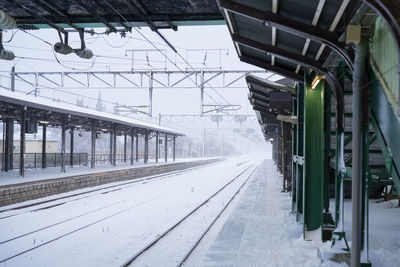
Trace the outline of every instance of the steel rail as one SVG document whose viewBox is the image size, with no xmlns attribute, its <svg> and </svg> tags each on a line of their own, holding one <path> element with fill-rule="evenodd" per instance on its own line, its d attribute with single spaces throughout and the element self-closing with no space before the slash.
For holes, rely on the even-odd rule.
<svg viewBox="0 0 400 267">
<path fill-rule="evenodd" d="M 157 235 L 157 237 L 151 241 L 144 247 L 141 249 L 134 255 L 122 264 L 121 267 L 127 267 L 133 262 L 140 256 L 151 248 L 157 243 L 171 232 L 183 222 L 211 200 L 241 176 L 252 167 L 256 164 L 254 163 L 248 167 L 232 179 L 212 195 L 205 200 L 193 209 L 177 222 L 161 234 Z M 253 175 L 254 171 L 259 167 L 257 166 L 250 174 L 240 188 L 239 191 L 249 179 Z M 238 193 L 237 191 L 231 199 L 235 197 Z M 222 213 L 223 211 L 219 212 Z"/>
<path fill-rule="evenodd" d="M 208 226 L 207 228 L 187 252 L 177 264 L 176 266 L 180 267 L 184 264 L 191 254 L 196 248 L 209 231 L 214 225 L 218 220 L 226 209 L 227 209 L 230 204 L 236 197 L 237 196 L 248 181 L 256 171 L 259 167 L 260 166 L 257 166 L 248 177 L 245 181 L 239 188 L 226 204 L 224 206 L 214 219 Z"/>
<path fill-rule="evenodd" d="M 88 224 L 84 225 L 80 227 L 63 234 L 49 240 L 37 245 L 30 248 L 17 253 L 11 256 L 5 257 L 7 258 L 0 259 L 0 263 L 2 263 L 22 255 L 29 252 L 37 249 L 41 247 L 49 244 L 62 238 L 87 228 L 98 223 L 106 220 L 115 216 L 123 213 L 132 209 L 133 208 L 153 200 L 159 197 L 160 197 L 160 195 L 154 198 L 145 200 L 141 202 L 137 203 L 122 210 L 120 210 L 109 215 L 96 220 Z"/>
<path fill-rule="evenodd" d="M 131 181 L 115 185 L 108 186 L 79 193 L 47 200 L 29 204 L 25 204 L 20 206 L 8 209 L 0 210 L 0 213 L 32 207 L 39 205 L 48 203 L 63 199 L 87 194 L 95 192 L 112 188 L 126 186 L 124 185 L 134 184 L 145 181 L 150 181 L 161 177 L 168 178 L 168 176 L 173 175 L 179 173 L 184 173 L 204 167 L 206 165 L 202 165 L 184 169 L 155 175 L 149 176 L 142 178 L 135 178 Z M 86 197 L 73 199 L 69 201 L 63 202 L 64 204 L 73 201 L 78 200 L 89 197 L 95 196 L 96 195 L 91 195 Z M 0 217 L 0 220 L 11 217 L 19 215 L 26 212 L 15 214 L 8 216 L 4 217 Z M 220 162 L 215 162 L 206 164 L 207 166 L 217 164 Z M 103 194 L 111 191 L 100 192 Z M 46 209 L 46 206 L 39 209 Z M 35 209 L 31 211 L 36 211 Z M 54 204 L 50 205 L 53 206 Z"/>
</svg>

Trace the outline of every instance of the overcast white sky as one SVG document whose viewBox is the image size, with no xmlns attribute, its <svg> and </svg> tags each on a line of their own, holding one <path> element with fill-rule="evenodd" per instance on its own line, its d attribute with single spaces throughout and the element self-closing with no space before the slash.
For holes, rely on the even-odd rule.
<svg viewBox="0 0 400 267">
<path fill-rule="evenodd" d="M 5 48 L 13 51 L 17 57 L 13 62 L 1 61 L 0 66 L 0 85 L 8 87 L 10 82 L 8 77 L 11 67 L 15 64 L 17 72 L 56 71 L 74 71 L 69 68 L 80 69 L 86 71 L 128 71 L 132 69 L 131 54 L 125 50 L 138 49 L 155 49 L 155 47 L 145 40 L 139 33 L 134 30 L 122 39 L 119 34 L 101 35 L 92 36 L 85 34 L 87 48 L 91 49 L 95 55 L 92 60 L 81 59 L 73 54 L 67 56 L 56 54 L 62 64 L 57 63 L 54 54 L 50 45 L 59 41 L 57 32 L 53 29 L 42 29 L 38 31 L 30 31 L 26 33 L 22 31 L 9 31 L 4 34 L 4 42 L 7 42 L 14 33 L 11 42 L 4 44 Z M 192 67 L 199 69 L 217 69 L 221 67 L 228 70 L 239 69 L 243 70 L 258 69 L 250 65 L 240 62 L 237 55 L 225 24 L 217 26 L 181 26 L 176 32 L 172 30 L 161 30 L 162 34 L 178 49 L 179 54 L 189 61 Z M 199 89 L 155 89 L 153 95 L 153 113 L 156 118 L 152 121 L 158 121 L 158 114 L 199 114 L 200 98 Z M 102 100 L 128 105 L 148 105 L 148 89 L 135 89 L 126 83 L 131 88 L 117 89 L 101 89 Z M 236 84 L 236 88 L 217 89 L 230 103 L 242 106 L 236 114 L 254 114 L 247 98 L 248 90 L 243 78 Z M 189 67 L 153 32 L 146 27 L 142 27 L 139 31 L 150 40 L 159 49 L 167 49 L 167 56 L 176 63 L 179 68 L 168 62 L 167 70 L 184 70 Z M 160 52 L 135 52 L 134 70 L 142 69 L 159 68 L 164 67 L 164 57 Z M 39 82 L 39 94 L 43 96 L 55 97 L 72 103 L 76 103 L 76 96 L 47 89 L 53 85 L 42 79 Z M 177 121 L 169 125 L 187 129 L 189 134 L 205 127 L 215 127 L 215 123 L 187 122 Z M 97 98 L 99 90 L 95 87 L 91 89 L 64 89 L 77 94 Z M 214 90 L 206 88 L 205 104 L 212 104 L 213 100 L 209 96 L 221 103 L 225 102 Z M 69 42 L 73 48 L 80 48 L 78 33 L 70 33 Z M 19 81 L 16 89 L 27 92 L 33 89 L 30 85 Z M 218 51 L 208 51 L 205 57 L 205 51 L 194 51 L 190 49 L 223 49 L 221 59 Z M 239 127 L 230 121 L 220 125 L 220 127 Z M 252 120 L 246 127 L 259 128 L 256 121 Z M 101 82 L 91 79 L 91 83 L 100 87 L 105 87 Z M 221 80 L 216 80 L 211 86 L 221 86 Z M 96 102 L 85 99 L 86 104 L 93 106 Z M 188 80 L 182 86 L 193 86 L 192 81 Z M 95 32 L 105 32 L 104 28 L 96 28 Z M 151 66 L 147 64 L 146 54 L 149 59 Z M 263 78 L 270 74 L 262 74 Z M 236 78 L 233 76 L 226 79 Z M 144 78 L 146 84 L 148 79 Z"/>
</svg>

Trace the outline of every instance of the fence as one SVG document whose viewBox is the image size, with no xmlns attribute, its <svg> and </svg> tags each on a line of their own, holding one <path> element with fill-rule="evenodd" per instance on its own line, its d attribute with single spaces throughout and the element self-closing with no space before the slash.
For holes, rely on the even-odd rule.
<svg viewBox="0 0 400 267">
<path fill-rule="evenodd" d="M 25 169 L 30 168 L 42 168 L 42 153 L 25 153 L 25 157 L 24 164 Z M 61 166 L 61 153 L 46 153 L 46 167 L 56 167 Z M 90 155 L 87 153 L 73 153 L 73 165 L 79 165 L 88 166 L 90 161 Z M 95 154 L 95 165 L 104 164 L 110 164 L 110 153 L 106 154 Z M 13 153 L 13 168 L 18 170 L 19 166 L 19 161 L 20 153 Z M 116 154 L 116 163 L 124 163 L 124 154 Z M 70 153 L 65 153 L 65 165 L 67 166 L 71 165 L 70 162 Z M 1 163 L 0 161 L 1 170 L 3 170 L 4 158 L 3 153 L 0 153 Z M 139 153 L 138 158 L 139 161 L 142 161 L 144 157 L 143 153 Z M 129 163 L 130 161 L 130 153 L 126 153 L 126 162 Z M 149 153 L 149 159 L 155 159 L 155 153 Z M 136 155 L 134 155 L 134 161 L 136 161 Z M 165 158 L 160 157 L 161 162 Z"/>
<path fill-rule="evenodd" d="M 42 153 L 25 153 L 24 168 L 42 168 Z M 46 153 L 46 167 L 54 167 L 61 166 L 61 153 Z M 88 153 L 73 153 L 73 165 L 88 165 Z M 19 166 L 20 153 L 13 153 L 13 168 L 18 170 Z M 65 153 L 65 164 L 70 166 L 70 153 Z M 0 152 L 1 164 L 1 169 L 3 169 L 4 159 L 4 155 Z"/>
</svg>

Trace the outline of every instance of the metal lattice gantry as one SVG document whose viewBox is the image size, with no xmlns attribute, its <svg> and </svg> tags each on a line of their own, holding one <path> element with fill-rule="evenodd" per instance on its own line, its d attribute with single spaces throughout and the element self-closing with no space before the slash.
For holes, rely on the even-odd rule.
<svg viewBox="0 0 400 267">
<path fill-rule="evenodd" d="M 275 74 L 262 70 L 194 70 L 180 71 L 158 70 L 136 70 L 134 71 L 103 71 L 81 72 L 11 72 L 11 92 L 16 89 L 15 82 L 20 82 L 30 85 L 31 89 L 27 92 L 36 96 L 39 89 L 97 89 L 147 89 L 149 93 L 148 115 L 152 116 L 153 89 L 200 89 L 200 114 L 215 110 L 228 109 L 232 111 L 236 110 L 241 107 L 227 103 L 220 103 L 204 104 L 204 95 L 207 89 L 214 90 L 224 88 L 230 88 L 235 89 L 248 87 L 240 83 L 247 74 L 265 74 L 269 77 Z"/>
</svg>

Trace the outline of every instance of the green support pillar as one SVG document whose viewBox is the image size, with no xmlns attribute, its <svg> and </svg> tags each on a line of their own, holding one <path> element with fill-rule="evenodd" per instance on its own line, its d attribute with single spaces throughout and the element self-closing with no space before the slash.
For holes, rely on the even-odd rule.
<svg viewBox="0 0 400 267">
<path fill-rule="evenodd" d="M 322 236 L 323 214 L 324 170 L 324 101 L 325 81 L 322 79 L 314 89 L 311 88 L 311 78 L 306 76 L 304 84 L 305 88 L 304 123 L 304 186 L 303 190 L 304 198 L 303 208 L 304 216 L 304 238 L 307 240 L 321 240 Z"/>
<path fill-rule="evenodd" d="M 329 192 L 330 170 L 330 160 L 331 134 L 330 136 L 331 130 L 331 89 L 328 87 L 325 91 L 325 101 L 324 106 L 325 104 L 324 111 L 325 111 L 324 118 L 325 123 L 324 124 L 324 129 L 325 143 L 324 145 L 326 149 L 324 151 L 324 223 L 334 223 L 331 217 L 329 210 Z"/>
<path fill-rule="evenodd" d="M 345 170 L 344 153 L 344 147 L 346 146 L 344 138 L 344 131 L 336 129 L 336 138 L 335 161 L 335 230 L 332 236 L 332 246 L 349 251 L 349 248 L 344 230 L 344 174 Z M 337 73 L 338 80 L 342 88 L 344 88 L 344 82 L 346 71 L 345 67 L 345 63 L 343 61 L 338 64 Z"/>
<path fill-rule="evenodd" d="M 293 159 L 293 157 L 298 155 L 297 146 L 297 130 L 298 126 L 295 124 L 291 124 L 292 134 L 292 185 L 291 189 L 292 199 L 292 213 L 296 213 L 296 190 L 297 170 L 297 165 L 298 165 Z M 293 115 L 295 116 L 299 115 L 297 113 L 297 100 L 295 97 L 292 101 L 292 105 Z"/>
<path fill-rule="evenodd" d="M 299 83 L 297 85 L 297 112 L 298 116 L 297 139 L 296 143 L 297 145 L 297 152 L 299 157 L 304 157 L 304 85 Z M 303 221 L 303 169 L 304 171 L 303 165 L 297 163 L 296 175 L 297 173 L 296 180 L 296 204 L 297 210 L 296 215 L 296 219 L 298 222 Z"/>
</svg>

